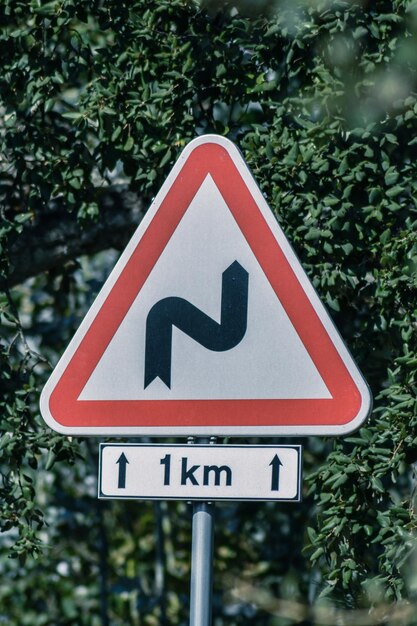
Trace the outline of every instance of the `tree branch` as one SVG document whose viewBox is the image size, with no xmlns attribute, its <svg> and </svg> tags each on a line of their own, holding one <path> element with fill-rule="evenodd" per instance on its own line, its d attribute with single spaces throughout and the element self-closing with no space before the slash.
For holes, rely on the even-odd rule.
<svg viewBox="0 0 417 626">
<path fill-rule="evenodd" d="M 62 201 L 55 200 L 48 209 L 38 217 L 36 222 L 25 226 L 22 232 L 11 245 L 9 249 L 10 271 L 8 280 L 9 286 L 14 286 L 33 276 L 45 271 L 60 267 L 67 262 L 83 254 L 91 254 L 109 248 L 123 250 L 143 216 L 143 201 L 134 193 L 120 187 L 104 188 L 98 201 L 100 212 L 98 220 L 85 225 L 80 224 L 75 213 L 70 213 L 64 206 Z"/>
</svg>

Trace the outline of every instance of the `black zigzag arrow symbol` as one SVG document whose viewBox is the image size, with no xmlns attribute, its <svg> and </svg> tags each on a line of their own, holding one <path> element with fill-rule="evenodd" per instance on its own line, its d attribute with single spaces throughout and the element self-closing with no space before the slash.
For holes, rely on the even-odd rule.
<svg viewBox="0 0 417 626">
<path fill-rule="evenodd" d="M 207 349 L 220 352 L 230 350 L 240 343 L 245 334 L 247 326 L 248 294 L 248 272 L 235 260 L 222 274 L 221 317 L 220 323 L 215 321 L 188 301 L 179 297 L 167 297 L 157 302 L 149 311 L 146 322 L 145 371 L 144 387 L 146 388 L 154 379 L 159 377 L 169 389 L 171 385 L 172 331 L 174 326 L 186 334 Z"/>
</svg>

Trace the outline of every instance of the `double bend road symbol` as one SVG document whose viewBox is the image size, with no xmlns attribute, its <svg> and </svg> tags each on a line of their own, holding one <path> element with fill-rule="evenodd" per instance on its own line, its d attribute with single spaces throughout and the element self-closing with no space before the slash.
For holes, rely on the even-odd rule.
<svg viewBox="0 0 417 626">
<path fill-rule="evenodd" d="M 174 326 L 186 334 L 207 349 L 220 352 L 230 350 L 240 343 L 246 333 L 248 304 L 248 272 L 235 260 L 222 274 L 221 319 L 220 324 L 214 320 L 188 301 L 179 297 L 168 297 L 160 300 L 149 311 L 146 323 L 145 370 L 144 388 L 146 388 L 155 378 L 159 377 L 169 389 L 171 384 L 172 330 Z"/>
</svg>

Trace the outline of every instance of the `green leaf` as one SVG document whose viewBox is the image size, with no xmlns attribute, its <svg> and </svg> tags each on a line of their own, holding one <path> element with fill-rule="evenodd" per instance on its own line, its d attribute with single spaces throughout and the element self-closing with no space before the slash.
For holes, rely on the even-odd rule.
<svg viewBox="0 0 417 626">
<path fill-rule="evenodd" d="M 119 127 L 116 127 L 112 134 L 111 139 L 111 141 L 115 142 L 118 138 L 120 135 L 122 131 L 122 127 L 121 126 L 117 126 Z"/>
<path fill-rule="evenodd" d="M 389 168 L 386 173 L 384 178 L 386 186 L 387 185 L 391 185 L 396 183 L 399 177 L 399 173 L 395 170 L 393 168 Z"/>
<path fill-rule="evenodd" d="M 396 185 L 390 189 L 386 191 L 386 195 L 390 198 L 396 197 L 402 193 L 404 192 L 404 188 L 400 185 Z"/>
<path fill-rule="evenodd" d="M 130 135 L 127 139 L 123 147 L 123 150 L 127 152 L 131 150 L 133 148 L 134 144 L 134 140 L 132 136 Z"/>
<path fill-rule="evenodd" d="M 348 243 L 346 244 L 344 244 L 341 246 L 345 254 L 348 255 L 352 252 L 354 248 L 352 244 Z"/>
<path fill-rule="evenodd" d="M 390 133 L 386 133 L 384 136 L 386 140 L 392 144 L 397 145 L 398 145 L 398 141 L 396 136 Z"/>
<path fill-rule="evenodd" d="M 84 115 L 82 112 L 77 112 L 73 111 L 75 112 L 66 112 L 62 114 L 62 118 L 63 117 L 72 121 L 78 121 L 82 119 Z"/>
</svg>

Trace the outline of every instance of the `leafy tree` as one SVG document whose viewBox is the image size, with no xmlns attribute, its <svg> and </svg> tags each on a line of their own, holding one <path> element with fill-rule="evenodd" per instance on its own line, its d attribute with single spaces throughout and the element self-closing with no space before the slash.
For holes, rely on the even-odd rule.
<svg viewBox="0 0 417 626">
<path fill-rule="evenodd" d="M 96 441 L 76 441 L 50 432 L 39 417 L 38 400 L 41 387 L 183 146 L 198 133 L 215 132 L 236 140 L 309 275 L 370 384 L 375 398 L 375 409 L 364 429 L 342 440 L 305 440 L 306 497 L 301 505 L 233 504 L 218 506 L 215 564 L 215 626 L 226 624 L 350 623 L 347 610 L 372 609 L 374 622 L 415 624 L 415 468 L 417 435 L 416 384 L 417 154 L 417 4 L 411 0 L 283 2 L 194 2 L 183 0 L 51 0 L 0 0 L 0 139 L 0 261 L 1 297 L 0 384 L 2 536 L 0 619 L 10 625 L 186 624 L 187 618 L 190 532 L 190 512 L 185 504 L 100 503 L 95 499 Z"/>
</svg>

